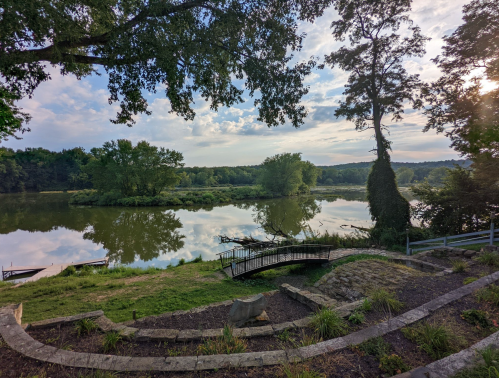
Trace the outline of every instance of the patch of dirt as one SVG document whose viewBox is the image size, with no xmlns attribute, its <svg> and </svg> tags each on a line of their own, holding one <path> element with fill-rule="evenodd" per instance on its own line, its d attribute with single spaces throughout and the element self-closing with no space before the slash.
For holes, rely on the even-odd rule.
<svg viewBox="0 0 499 378">
<path fill-rule="evenodd" d="M 218 306 L 209 308 L 199 313 L 189 314 L 164 318 L 160 315 L 156 317 L 149 318 L 144 321 L 135 323 L 132 327 L 140 328 L 144 329 L 149 328 L 163 328 L 183 330 L 184 329 L 208 329 L 223 328 L 227 322 L 229 313 L 232 305 Z M 290 321 L 297 320 L 309 315 L 311 311 L 309 307 L 297 301 L 282 293 L 278 293 L 267 297 L 267 306 L 266 311 L 270 320 L 270 324 L 275 324 Z"/>
<path fill-rule="evenodd" d="M 308 278 L 307 276 L 297 275 L 293 275 L 291 276 L 283 276 L 275 278 L 273 282 L 276 286 L 279 286 L 285 283 L 295 287 L 299 289 L 304 289 L 306 285 L 305 284 Z"/>
</svg>

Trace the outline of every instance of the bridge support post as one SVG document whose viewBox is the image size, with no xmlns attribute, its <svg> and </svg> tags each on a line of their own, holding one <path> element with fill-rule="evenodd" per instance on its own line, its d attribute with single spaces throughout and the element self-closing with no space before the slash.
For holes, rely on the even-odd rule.
<svg viewBox="0 0 499 378">
<path fill-rule="evenodd" d="M 409 228 L 406 228 L 406 255 L 410 255 L 411 253 L 409 246 L 410 246 L 409 235 Z"/>
</svg>

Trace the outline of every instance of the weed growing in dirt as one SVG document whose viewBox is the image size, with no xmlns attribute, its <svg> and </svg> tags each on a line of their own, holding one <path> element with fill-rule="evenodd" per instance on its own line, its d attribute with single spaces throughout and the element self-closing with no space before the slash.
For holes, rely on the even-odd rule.
<svg viewBox="0 0 499 378">
<path fill-rule="evenodd" d="M 79 374 L 78 377 L 79 378 L 113 378 L 118 377 L 117 373 L 105 371 L 96 370 L 98 371 L 92 372 L 93 373 L 83 375 Z"/>
<path fill-rule="evenodd" d="M 89 334 L 97 329 L 97 324 L 91 319 L 82 319 L 78 321 L 77 321 L 75 325 L 75 329 L 78 337 L 85 334 Z"/>
<path fill-rule="evenodd" d="M 363 313 L 359 311 L 355 311 L 357 312 L 352 313 L 348 319 L 351 323 L 356 324 L 360 324 L 364 323 L 365 319 L 365 317 Z"/>
<path fill-rule="evenodd" d="M 488 346 L 488 347 L 480 351 L 479 352 L 485 363 L 478 363 L 474 366 L 470 368 L 464 369 L 452 377 L 454 378 L 499 378 L 499 373 L 498 369 L 499 365 L 499 350 L 492 346 Z"/>
<path fill-rule="evenodd" d="M 302 329 L 301 334 L 301 341 L 295 346 L 299 347 L 303 347 L 312 345 L 317 344 L 317 343 L 322 341 L 324 339 L 317 337 L 317 335 L 316 334 L 308 335 Z"/>
<path fill-rule="evenodd" d="M 208 339 L 204 341 L 203 345 L 200 345 L 199 348 L 200 353 L 205 355 L 222 354 L 243 353 L 246 351 L 247 343 L 246 341 L 240 338 L 233 335 L 233 331 L 232 327 L 226 325 L 223 330 L 223 334 L 215 339 Z"/>
<path fill-rule="evenodd" d="M 357 348 L 364 353 L 375 357 L 379 359 L 384 356 L 388 355 L 390 351 L 391 347 L 389 343 L 385 341 L 382 337 L 376 337 L 367 340 L 360 344 L 359 344 Z"/>
<path fill-rule="evenodd" d="M 371 292 L 370 297 L 374 309 L 388 313 L 396 312 L 402 309 L 404 305 L 403 303 L 396 299 L 394 294 L 385 290 L 381 288 L 380 289 L 376 289 Z"/>
<path fill-rule="evenodd" d="M 344 319 L 335 311 L 328 308 L 323 308 L 314 314 L 311 321 L 310 325 L 314 331 L 319 337 L 324 338 L 330 338 L 337 337 L 345 335 L 348 331 L 348 325 Z"/>
<path fill-rule="evenodd" d="M 489 345 L 489 346 L 485 348 L 479 352 L 483 359 L 487 367 L 495 367 L 495 368 L 499 367 L 499 350 L 496 348 Z"/>
<path fill-rule="evenodd" d="M 462 260 L 453 260 L 452 263 L 452 271 L 455 273 L 459 273 L 464 272 L 466 271 L 468 267 L 468 263 Z"/>
<path fill-rule="evenodd" d="M 499 265 L 499 253 L 495 252 L 484 252 L 479 256 L 475 259 L 480 263 L 489 266 L 498 267 Z"/>
<path fill-rule="evenodd" d="M 290 341 L 291 337 L 291 335 L 288 329 L 285 329 L 284 331 L 277 335 L 277 337 L 280 341 L 285 342 L 286 342 Z"/>
<path fill-rule="evenodd" d="M 473 277 L 468 277 L 463 280 L 463 285 L 466 285 L 476 281 L 479 278 Z"/>
<path fill-rule="evenodd" d="M 411 327 L 402 328 L 401 330 L 405 337 L 419 345 L 419 347 L 429 354 L 433 358 L 436 360 L 443 358 L 457 351 L 456 349 L 458 345 L 462 344 L 461 340 L 447 328 L 441 325 L 435 325 L 425 322 L 423 322 Z"/>
<path fill-rule="evenodd" d="M 104 335 L 103 348 L 105 353 L 112 350 L 116 350 L 118 343 L 122 341 L 122 336 L 117 332 L 109 332 Z"/>
<path fill-rule="evenodd" d="M 471 310 L 466 310 L 462 311 L 461 316 L 461 318 L 465 320 L 469 323 L 478 327 L 479 328 L 487 328 L 491 326 L 491 323 L 487 316 L 486 312 L 479 310 L 473 309 L 469 309 Z"/>
<path fill-rule="evenodd" d="M 181 347 L 183 348 L 177 347 L 179 348 L 173 348 L 168 350 L 168 352 L 167 352 L 169 357 L 176 357 L 187 352 L 187 347 Z"/>
<path fill-rule="evenodd" d="M 379 366 L 382 371 L 386 373 L 390 376 L 401 373 L 409 371 L 410 367 L 403 361 L 401 357 L 395 354 L 388 356 L 384 356 L 380 358 L 380 364 Z"/>
<path fill-rule="evenodd" d="M 282 375 L 288 378 L 324 378 L 325 375 L 296 364 L 292 365 L 287 364 L 282 366 Z"/>
<path fill-rule="evenodd" d="M 480 289 L 477 294 L 477 297 L 478 301 L 482 301 L 491 303 L 497 306 L 499 306 L 499 286 L 493 285 L 493 284 L 485 288 Z"/>
<path fill-rule="evenodd" d="M 358 308 L 363 312 L 367 312 L 371 311 L 372 308 L 372 304 L 369 298 L 365 298 L 362 302 L 361 306 Z"/>
</svg>

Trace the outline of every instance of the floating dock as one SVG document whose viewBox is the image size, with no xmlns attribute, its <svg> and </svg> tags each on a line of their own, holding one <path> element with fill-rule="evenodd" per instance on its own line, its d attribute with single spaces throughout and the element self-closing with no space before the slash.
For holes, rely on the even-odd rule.
<svg viewBox="0 0 499 378">
<path fill-rule="evenodd" d="M 19 275 L 35 273 L 32 277 L 28 278 L 25 282 L 34 282 L 41 278 L 57 275 L 69 266 L 74 266 L 76 269 L 86 265 L 91 266 L 107 266 L 109 262 L 109 257 L 103 257 L 105 258 L 95 259 L 73 263 L 74 262 L 68 263 L 54 264 L 43 266 L 12 266 L 4 268 L 2 265 L 2 274 L 3 280 Z"/>
</svg>

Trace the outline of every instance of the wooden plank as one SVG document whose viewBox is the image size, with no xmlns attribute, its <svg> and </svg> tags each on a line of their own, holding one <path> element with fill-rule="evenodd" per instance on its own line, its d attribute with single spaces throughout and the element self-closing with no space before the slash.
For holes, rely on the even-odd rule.
<svg viewBox="0 0 499 378">
<path fill-rule="evenodd" d="M 41 270 L 48 268 L 51 265 L 46 265 L 44 266 L 13 266 L 5 268 L 3 268 L 4 273 L 5 272 L 20 271 Z"/>
</svg>

